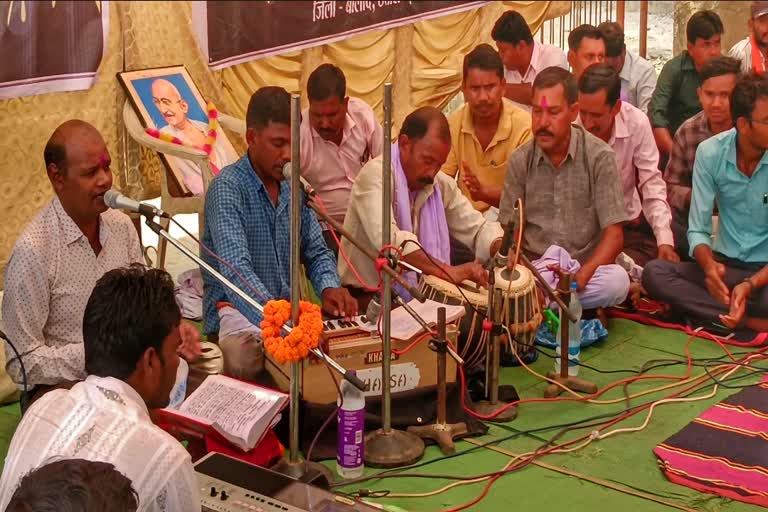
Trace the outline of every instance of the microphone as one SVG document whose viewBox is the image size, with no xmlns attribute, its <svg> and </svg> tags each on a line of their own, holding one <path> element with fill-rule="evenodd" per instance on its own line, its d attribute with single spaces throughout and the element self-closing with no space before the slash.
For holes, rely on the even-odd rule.
<svg viewBox="0 0 768 512">
<path fill-rule="evenodd" d="M 367 307 L 366 312 L 364 316 L 366 323 L 373 324 L 377 323 L 379 316 L 381 312 L 381 304 L 377 301 L 377 296 L 373 296 L 370 300 Z"/>
<path fill-rule="evenodd" d="M 312 186 L 301 176 L 299 178 L 301 187 L 307 196 L 311 198 L 315 196 L 316 192 Z M 283 175 L 287 180 L 291 181 L 292 171 L 292 164 L 289 160 L 283 167 Z"/>
<path fill-rule="evenodd" d="M 139 202 L 127 197 L 120 193 L 114 190 L 108 190 L 104 195 L 104 202 L 107 207 L 114 209 L 123 209 L 138 213 L 145 216 L 150 217 L 156 216 L 166 218 L 171 218 L 171 215 L 149 204 Z"/>
<path fill-rule="evenodd" d="M 499 250 L 495 256 L 494 261 L 496 267 L 506 267 L 508 263 L 508 256 L 514 237 L 515 222 L 512 220 L 504 227 L 504 232 Z"/>
</svg>

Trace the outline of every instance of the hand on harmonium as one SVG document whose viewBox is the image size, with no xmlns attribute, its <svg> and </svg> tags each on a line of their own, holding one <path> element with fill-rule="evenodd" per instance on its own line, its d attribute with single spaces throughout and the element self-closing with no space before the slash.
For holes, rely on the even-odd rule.
<svg viewBox="0 0 768 512">
<path fill-rule="evenodd" d="M 358 315 L 358 303 L 351 295 L 347 289 L 343 288 L 326 288 L 322 293 L 322 309 L 326 314 L 335 318 L 340 318 L 350 319 Z"/>
<path fill-rule="evenodd" d="M 466 280 L 476 283 L 478 286 L 487 288 L 488 284 L 488 274 L 484 267 L 477 261 L 474 261 L 460 265 L 448 267 L 446 270 L 451 282 L 455 284 L 459 284 Z"/>
</svg>

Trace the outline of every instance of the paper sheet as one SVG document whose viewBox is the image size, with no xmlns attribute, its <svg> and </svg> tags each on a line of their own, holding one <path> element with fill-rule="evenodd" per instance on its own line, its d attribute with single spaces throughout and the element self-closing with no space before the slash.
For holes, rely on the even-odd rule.
<svg viewBox="0 0 768 512">
<path fill-rule="evenodd" d="M 422 304 L 414 298 L 407 304 L 426 322 L 432 326 L 437 325 L 437 309 L 442 306 L 446 308 L 446 322 L 452 322 L 460 318 L 467 312 L 465 306 L 447 305 L 431 300 L 427 300 Z M 391 337 L 400 340 L 408 340 L 419 334 L 425 332 L 419 322 L 415 319 L 402 307 L 392 308 L 391 319 Z M 376 323 L 361 324 L 362 329 L 369 332 L 377 331 L 377 327 Z"/>
</svg>

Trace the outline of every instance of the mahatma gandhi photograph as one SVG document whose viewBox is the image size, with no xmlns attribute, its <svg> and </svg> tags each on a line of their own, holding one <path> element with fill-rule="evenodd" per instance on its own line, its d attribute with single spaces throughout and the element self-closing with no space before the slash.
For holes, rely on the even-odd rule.
<svg viewBox="0 0 768 512">
<path fill-rule="evenodd" d="M 208 127 L 209 121 L 206 109 L 206 103 L 184 66 L 174 66 L 118 73 L 118 78 L 125 88 L 138 115 L 147 128 L 156 128 L 160 133 L 177 138 L 186 145 L 201 148 L 206 144 L 209 131 Z M 201 169 L 194 162 L 168 155 L 163 155 L 163 160 L 181 189 L 183 195 L 200 195 L 204 193 Z M 214 176 L 225 166 L 235 161 L 238 155 L 223 131 L 219 126 L 215 143 L 209 157 L 211 169 Z"/>
</svg>

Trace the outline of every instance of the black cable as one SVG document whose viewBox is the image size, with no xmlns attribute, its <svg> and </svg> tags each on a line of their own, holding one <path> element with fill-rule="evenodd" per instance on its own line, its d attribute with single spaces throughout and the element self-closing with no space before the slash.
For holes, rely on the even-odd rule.
<svg viewBox="0 0 768 512">
<path fill-rule="evenodd" d="M 20 399 L 20 405 L 22 410 L 25 410 L 28 391 L 28 381 L 27 376 L 26 369 L 21 356 L 17 349 L 4 332 L 0 329 L 0 338 L 6 341 L 13 351 L 19 363 L 22 375 L 23 387 L 23 394 Z"/>
</svg>

